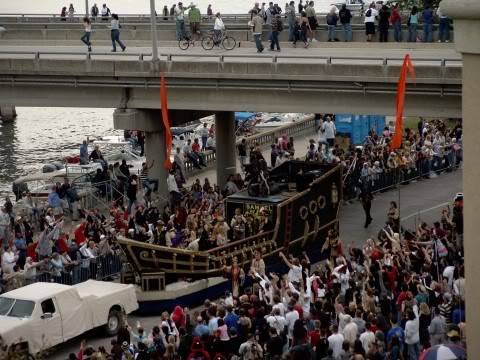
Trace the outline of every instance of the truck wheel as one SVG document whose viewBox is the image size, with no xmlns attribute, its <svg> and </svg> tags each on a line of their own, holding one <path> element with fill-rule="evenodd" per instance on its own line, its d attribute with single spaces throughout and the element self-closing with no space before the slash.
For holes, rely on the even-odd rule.
<svg viewBox="0 0 480 360">
<path fill-rule="evenodd" d="M 122 324 L 122 313 L 116 310 L 111 310 L 109 313 L 107 323 L 105 327 L 106 327 L 106 331 L 109 336 L 113 336 L 116 335 L 120 328 Z"/>
</svg>

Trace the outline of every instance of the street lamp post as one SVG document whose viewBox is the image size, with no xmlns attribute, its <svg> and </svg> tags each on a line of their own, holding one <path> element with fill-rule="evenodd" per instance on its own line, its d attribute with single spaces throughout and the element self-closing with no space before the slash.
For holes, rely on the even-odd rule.
<svg viewBox="0 0 480 360">
<path fill-rule="evenodd" d="M 156 17 L 155 4 L 155 0 L 150 0 L 150 6 L 151 24 L 151 28 L 152 50 L 152 61 L 154 62 L 158 61 L 158 52 L 157 43 L 158 39 L 157 34 Z"/>
<path fill-rule="evenodd" d="M 89 15 L 89 1 L 87 0 L 85 0 L 85 16 L 88 17 Z"/>
</svg>

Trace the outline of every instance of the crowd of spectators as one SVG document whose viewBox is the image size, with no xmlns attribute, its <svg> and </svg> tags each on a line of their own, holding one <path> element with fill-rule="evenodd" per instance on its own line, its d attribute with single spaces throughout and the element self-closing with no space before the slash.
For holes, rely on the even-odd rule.
<svg viewBox="0 0 480 360">
<path fill-rule="evenodd" d="M 39 281 L 52 281 L 69 285 L 92 279 L 108 279 L 111 275 L 119 273 L 121 269 L 121 260 L 116 238 L 117 234 L 113 217 L 107 218 L 96 209 L 88 211 L 80 211 L 81 221 L 71 234 L 65 223 L 65 216 L 51 208 L 39 209 L 37 213 L 23 213 L 15 215 L 7 212 L 3 205 L 0 216 L 7 222 L 2 235 L 0 282 L 0 293 Z"/>
<path fill-rule="evenodd" d="M 324 118 L 320 118 L 317 127 L 318 138 L 311 140 L 305 156 L 306 161 L 319 161 L 329 163 L 340 163 L 344 168 L 344 200 L 354 199 L 360 192 L 374 192 L 386 189 L 400 183 L 405 184 L 412 181 L 434 177 L 443 172 L 449 172 L 455 170 L 462 164 L 462 143 L 463 139 L 461 121 L 453 127 L 447 126 L 445 121 L 439 120 L 428 121 L 420 120 L 417 129 L 406 128 L 404 134 L 404 140 L 401 149 L 390 150 L 390 142 L 394 132 L 387 126 L 380 135 L 372 129 L 361 146 L 352 145 L 345 149 L 341 148 L 338 143 L 329 142 L 330 136 L 334 139 L 337 134 L 334 126 L 328 125 L 334 123 L 329 115 Z"/>
<path fill-rule="evenodd" d="M 133 326 L 126 323 L 112 344 L 110 351 L 82 346 L 81 356 L 71 354 L 71 359 L 219 359 L 356 359 L 402 359 L 417 360 L 422 350 L 441 343 L 465 346 L 465 284 L 463 258 L 463 199 L 457 196 L 452 214 L 448 208 L 442 210 L 440 219 L 431 226 L 423 223 L 416 229 L 404 229 L 401 235 L 394 230 L 396 225 L 391 216 L 387 216 L 387 225 L 375 239 L 368 239 L 363 245 L 351 244 L 345 247 L 335 231 L 330 231 L 324 247 L 327 259 L 319 264 L 311 264 L 305 252 L 298 258 L 279 254 L 288 268 L 288 273 L 267 273 L 260 253 L 256 254 L 246 275 L 252 279 L 248 286 L 241 286 L 237 297 L 228 292 L 216 301 L 205 300 L 204 305 L 194 311 L 176 305 L 172 313 L 163 312 L 157 326 L 147 330 L 139 323 Z"/>
</svg>

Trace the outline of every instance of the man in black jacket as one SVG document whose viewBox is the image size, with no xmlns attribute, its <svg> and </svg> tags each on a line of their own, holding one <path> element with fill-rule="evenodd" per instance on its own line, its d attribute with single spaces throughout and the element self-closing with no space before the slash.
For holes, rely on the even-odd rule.
<svg viewBox="0 0 480 360">
<path fill-rule="evenodd" d="M 340 21 L 342 25 L 344 34 L 344 40 L 345 42 L 350 41 L 352 41 L 352 33 L 351 20 L 352 16 L 350 11 L 346 6 L 346 4 L 343 4 L 341 10 L 339 11 L 339 15 Z"/>
</svg>

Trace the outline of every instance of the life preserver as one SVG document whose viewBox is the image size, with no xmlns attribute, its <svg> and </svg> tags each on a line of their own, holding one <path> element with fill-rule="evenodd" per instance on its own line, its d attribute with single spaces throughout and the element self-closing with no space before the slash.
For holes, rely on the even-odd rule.
<svg viewBox="0 0 480 360">
<path fill-rule="evenodd" d="M 321 209 L 325 208 L 326 204 L 326 197 L 324 195 L 320 195 L 317 200 L 318 206 Z"/>
<path fill-rule="evenodd" d="M 301 206 L 299 210 L 299 215 L 302 220 L 306 220 L 308 216 L 308 210 L 306 206 Z"/>
</svg>

